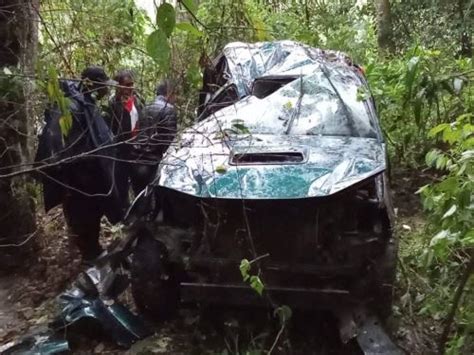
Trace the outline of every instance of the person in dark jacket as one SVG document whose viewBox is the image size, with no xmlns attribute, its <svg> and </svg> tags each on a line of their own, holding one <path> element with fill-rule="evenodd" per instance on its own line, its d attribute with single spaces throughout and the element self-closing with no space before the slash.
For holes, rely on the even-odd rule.
<svg viewBox="0 0 474 355">
<path fill-rule="evenodd" d="M 131 70 L 125 69 L 120 71 L 115 75 L 114 80 L 118 83 L 115 94 L 112 98 L 109 104 L 109 108 L 106 116 L 106 120 L 114 135 L 114 142 L 118 144 L 117 149 L 117 155 L 118 159 L 115 178 L 121 198 L 121 204 L 124 211 L 128 206 L 128 202 L 129 182 L 136 163 L 133 161 L 135 158 L 133 153 L 135 140 L 139 133 L 140 127 L 139 117 L 142 105 L 134 90 L 134 75 Z"/>
<path fill-rule="evenodd" d="M 115 163 L 111 132 L 101 115 L 96 102 L 108 92 L 108 86 L 112 83 L 101 67 L 90 66 L 81 73 L 81 81 L 60 81 L 60 88 L 68 100 L 68 112 L 62 112 L 57 104 L 51 105 L 45 112 L 46 124 L 39 138 L 39 143 L 35 161 L 39 167 L 38 174 L 42 185 L 46 211 L 61 203 L 71 236 L 78 246 L 84 261 L 95 259 L 103 251 L 99 242 L 100 220 L 105 214 L 111 223 L 118 223 L 122 217 L 122 212 L 118 206 L 119 196 L 114 176 Z M 65 124 L 69 120 L 70 124 Z"/>
<path fill-rule="evenodd" d="M 164 154 L 176 136 L 177 126 L 177 113 L 174 105 L 176 101 L 175 85 L 171 80 L 167 79 L 158 84 L 156 90 L 156 96 L 153 102 L 145 107 L 142 112 L 140 120 L 141 127 L 137 142 L 138 149 L 134 151 L 136 159 L 147 163 L 136 165 L 132 171 L 132 185 L 133 189 L 136 194 L 142 190 L 152 181 L 155 176 L 157 168 Z"/>
<path fill-rule="evenodd" d="M 133 71 L 126 69 L 120 71 L 114 76 L 114 80 L 118 83 L 115 94 L 110 101 L 109 114 L 107 118 L 107 122 L 116 138 L 116 141 L 123 142 L 127 142 L 138 134 L 139 128 L 139 115 L 142 105 L 134 90 L 134 76 Z M 131 144 L 121 146 L 124 152 L 129 152 L 127 148 L 133 144 Z"/>
</svg>

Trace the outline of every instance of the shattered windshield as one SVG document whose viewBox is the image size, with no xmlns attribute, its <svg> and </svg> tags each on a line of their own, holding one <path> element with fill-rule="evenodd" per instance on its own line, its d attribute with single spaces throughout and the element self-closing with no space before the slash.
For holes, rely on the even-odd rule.
<svg viewBox="0 0 474 355">
<path fill-rule="evenodd" d="M 343 65 L 332 65 L 329 71 L 324 65 L 313 73 L 297 79 L 284 86 L 267 97 L 260 99 L 254 96 L 250 96 L 233 105 L 219 111 L 213 116 L 205 120 L 212 126 L 218 121 L 218 129 L 232 129 L 238 123 L 240 127 L 245 127 L 244 132 L 255 134 L 273 134 L 343 136 L 377 138 L 376 129 L 365 102 L 361 99 L 359 90 L 363 89 L 363 85 L 353 70 Z"/>
</svg>

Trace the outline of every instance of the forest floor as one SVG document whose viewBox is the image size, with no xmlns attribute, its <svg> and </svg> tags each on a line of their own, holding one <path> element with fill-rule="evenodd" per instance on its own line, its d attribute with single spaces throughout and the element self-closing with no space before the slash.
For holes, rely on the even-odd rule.
<svg viewBox="0 0 474 355">
<path fill-rule="evenodd" d="M 0 276 L 0 346 L 36 327 L 51 321 L 57 312 L 55 297 L 67 288 L 80 272 L 80 256 L 73 246 L 69 243 L 61 210 L 55 209 L 46 214 L 40 214 L 37 221 L 40 231 L 34 241 L 36 245 L 35 257 L 25 261 L 22 268 L 12 275 Z M 239 311 L 227 309 L 211 310 L 184 309 L 174 321 L 152 325 L 155 331 L 154 335 L 136 344 L 128 351 L 121 350 L 105 339 L 84 339 L 76 350 L 87 353 L 135 354 L 140 353 L 192 354 L 215 353 L 251 354 L 271 347 L 280 328 L 271 315 L 263 311 Z M 358 354 L 357 348 L 352 342 L 346 345 L 340 344 L 337 328 L 333 319 L 326 314 L 295 314 L 289 327 L 282 338 L 274 353 L 329 354 Z M 397 212 L 397 229 L 401 239 L 401 257 L 417 242 L 414 238 L 421 233 L 424 225 L 419 198 L 414 192 L 426 182 L 426 176 L 399 171 L 392 176 L 395 205 Z M 440 332 L 437 325 L 417 315 L 403 297 L 407 291 L 399 287 L 397 291 L 398 300 L 394 307 L 394 316 L 389 325 L 394 339 L 408 354 L 425 354 L 434 353 L 434 337 Z M 410 269 L 401 264 L 398 278 L 411 278 Z M 104 227 L 104 243 L 109 239 L 113 231 Z M 128 292 L 127 302 L 132 302 Z"/>
</svg>

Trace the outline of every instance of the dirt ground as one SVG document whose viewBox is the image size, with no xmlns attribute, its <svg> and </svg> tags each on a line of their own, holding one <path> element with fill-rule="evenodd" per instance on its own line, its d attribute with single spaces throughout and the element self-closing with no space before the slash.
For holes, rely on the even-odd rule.
<svg viewBox="0 0 474 355">
<path fill-rule="evenodd" d="M 154 335 L 133 345 L 131 349 L 125 350 L 119 348 L 104 336 L 94 338 L 80 337 L 73 344 L 74 353 L 135 354 L 139 353 L 148 354 L 156 353 L 171 354 L 218 354 L 251 352 L 270 348 L 279 330 L 278 324 L 270 312 L 260 310 L 230 309 L 202 309 L 195 308 L 181 310 L 179 315 L 172 321 L 157 324 L 153 323 L 147 324 L 154 330 Z M 65 290 L 75 278 L 80 270 L 80 257 L 74 246 L 69 243 L 61 210 L 57 208 L 46 215 L 38 215 L 38 225 L 42 226 L 36 240 L 35 257 L 14 274 L 0 276 L 0 346 L 5 344 L 51 321 L 57 312 L 55 297 Z M 335 322 L 330 316 L 322 314 L 296 314 L 294 324 L 304 325 L 289 327 L 274 353 L 315 354 L 359 354 L 354 343 L 344 345 L 340 343 Z M 133 309 L 134 305 L 128 289 L 122 300 Z M 102 239 L 105 244 L 111 235 L 104 235 Z M 106 234 L 113 232 L 104 227 Z"/>
<path fill-rule="evenodd" d="M 36 245 L 34 256 L 24 262 L 24 266 L 15 272 L 0 277 L 0 346 L 23 334 L 28 330 L 50 321 L 56 312 L 55 297 L 67 288 L 77 275 L 80 269 L 80 258 L 77 251 L 68 241 L 66 230 L 61 210 L 57 208 L 46 215 L 38 215 L 39 232 L 33 241 Z M 132 354 L 141 353 L 192 354 L 215 353 L 245 353 L 270 348 L 279 330 L 277 324 L 270 314 L 252 311 L 184 309 L 174 321 L 151 325 L 155 331 L 154 335 L 136 344 L 129 351 L 121 350 L 105 338 L 91 339 L 83 339 L 76 351 L 82 353 Z M 329 354 L 358 354 L 358 349 L 353 344 L 343 345 L 339 342 L 337 329 L 332 318 L 322 314 L 298 314 L 285 332 L 274 353 Z M 395 203 L 398 215 L 398 228 L 418 228 L 422 224 L 421 209 L 418 196 L 413 193 L 429 178 L 421 174 L 411 175 L 399 172 L 392 177 Z M 396 305 L 395 316 L 390 325 L 395 339 L 408 353 L 415 354 L 432 353 L 432 335 L 437 331 L 428 324 L 418 324 L 419 320 L 412 317 L 405 317 L 403 305 Z M 104 225 L 103 242 L 107 242 L 114 230 Z M 129 293 L 125 301 L 132 302 Z"/>
</svg>

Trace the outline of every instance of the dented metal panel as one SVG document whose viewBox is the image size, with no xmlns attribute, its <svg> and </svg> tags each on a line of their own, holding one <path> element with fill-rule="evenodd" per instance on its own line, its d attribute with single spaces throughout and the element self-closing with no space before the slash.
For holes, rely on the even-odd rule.
<svg viewBox="0 0 474 355">
<path fill-rule="evenodd" d="M 293 41 L 286 40 L 281 41 L 250 43 L 236 42 L 230 43 L 224 47 L 223 52 L 227 62 L 230 80 L 237 86 L 240 98 L 249 94 L 254 79 L 264 76 L 277 75 L 286 75 L 290 76 L 307 75 L 313 72 L 318 67 L 321 62 L 335 62 L 349 64 L 350 62 L 348 58 L 345 54 L 340 52 L 315 48 Z"/>
<path fill-rule="evenodd" d="M 266 97 L 247 96 L 239 101 L 216 112 L 199 123 L 185 130 L 166 154 L 160 165 L 158 185 L 194 196 L 228 199 L 291 199 L 331 195 L 385 170 L 385 148 L 380 135 L 378 124 L 370 108 L 371 103 L 360 94 L 367 88 L 357 69 L 340 53 L 311 48 L 291 41 L 250 44 L 234 43 L 227 45 L 223 52 L 229 68 L 229 81 L 237 86 L 241 96 L 247 95 L 254 79 L 268 75 L 293 76 L 297 73 L 296 78 Z"/>
<path fill-rule="evenodd" d="M 291 136 L 257 135 L 243 139 L 211 143 L 206 144 L 202 135 L 195 135 L 191 147 L 184 147 L 174 152 L 169 151 L 167 156 L 161 166 L 159 184 L 168 188 L 199 197 L 261 199 L 277 199 L 313 197 L 333 194 L 369 177 L 377 174 L 385 170 L 384 147 L 378 140 L 372 138 Z M 237 152 L 302 152 L 305 161 L 296 164 L 292 162 L 275 164 L 247 165 L 230 164 L 231 157 Z"/>
<path fill-rule="evenodd" d="M 315 72 L 302 78 L 294 80 L 265 98 L 259 99 L 254 96 L 249 96 L 234 104 L 221 109 L 201 123 L 197 128 L 209 134 L 232 129 L 242 124 L 250 134 L 255 134 L 344 136 L 376 138 L 378 135 L 375 118 L 370 115 L 366 101 L 361 99 L 361 91 L 364 87 L 356 74 L 347 66 L 333 67 L 326 77 L 327 70 L 318 68 Z M 293 124 L 289 126 L 290 119 L 295 116 Z"/>
</svg>

